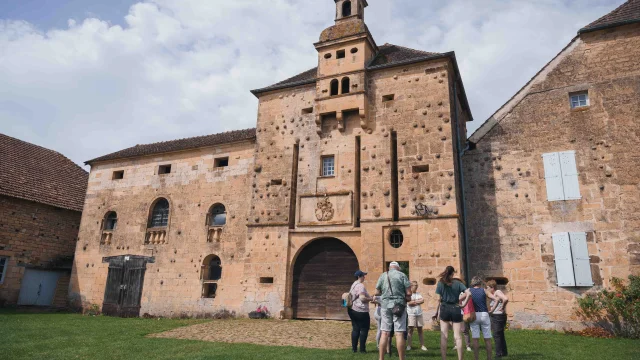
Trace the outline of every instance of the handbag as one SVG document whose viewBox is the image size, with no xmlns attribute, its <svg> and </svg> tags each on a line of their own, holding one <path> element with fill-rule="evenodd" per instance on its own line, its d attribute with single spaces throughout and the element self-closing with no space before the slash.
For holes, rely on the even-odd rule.
<svg viewBox="0 0 640 360">
<path fill-rule="evenodd" d="M 463 309 L 463 321 L 467 323 L 471 323 L 475 321 L 476 319 L 476 315 L 475 308 L 473 303 L 473 299 L 469 299 L 467 303 Z"/>
<path fill-rule="evenodd" d="M 395 304 L 393 308 L 392 309 L 392 314 L 396 316 L 402 316 L 405 310 L 405 305 L 401 304 Z M 394 296 L 393 291 L 390 280 L 389 274 L 387 271 L 387 278 L 389 286 L 389 290 L 391 291 L 391 295 Z"/>
</svg>

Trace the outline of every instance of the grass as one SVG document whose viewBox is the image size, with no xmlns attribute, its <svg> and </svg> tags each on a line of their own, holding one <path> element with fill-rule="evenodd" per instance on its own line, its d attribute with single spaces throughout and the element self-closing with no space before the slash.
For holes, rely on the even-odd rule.
<svg viewBox="0 0 640 360">
<path fill-rule="evenodd" d="M 90 317 L 74 314 L 48 313 L 44 314 L 24 313 L 8 310 L 0 310 L 0 336 L 2 347 L 0 358 L 7 359 L 232 359 L 236 360 L 249 359 L 271 360 L 292 359 L 311 359 L 315 360 L 336 359 L 377 359 L 373 352 L 366 355 L 353 354 L 348 350 L 321 350 L 286 347 L 273 347 L 243 344 L 228 344 L 172 339 L 147 338 L 145 335 L 203 322 L 203 320 L 135 319 L 125 319 L 105 317 Z M 507 338 L 510 354 L 509 359 L 523 360 L 544 359 L 580 360 L 593 359 L 640 359 L 640 347 L 637 340 L 613 339 L 591 339 L 551 332 L 531 331 L 507 331 Z M 426 342 L 429 352 L 410 351 L 407 359 L 439 359 L 439 339 L 436 333 L 426 332 Z M 465 353 L 465 359 L 473 359 L 472 353 Z M 375 344 L 369 344 L 370 352 L 375 350 Z M 455 357 L 449 346 L 449 359 Z M 375 329 L 369 335 L 375 337 Z M 481 359 L 486 358 L 482 353 Z"/>
</svg>

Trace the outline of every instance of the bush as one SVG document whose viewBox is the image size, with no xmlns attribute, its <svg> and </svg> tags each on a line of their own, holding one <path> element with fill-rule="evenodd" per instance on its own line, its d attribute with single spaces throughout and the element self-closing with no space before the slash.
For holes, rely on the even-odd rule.
<svg viewBox="0 0 640 360">
<path fill-rule="evenodd" d="M 587 294 L 578 300 L 578 305 L 577 314 L 583 320 L 591 323 L 602 328 L 619 337 L 636 338 L 640 338 L 640 276 L 629 276 L 629 282 L 627 285 L 622 279 L 616 278 L 611 278 L 611 285 L 612 289 L 605 289 L 595 293 Z"/>
<path fill-rule="evenodd" d="M 96 304 L 92 304 L 84 310 L 84 315 L 89 316 L 97 316 L 101 315 L 101 311 L 100 307 Z"/>
</svg>

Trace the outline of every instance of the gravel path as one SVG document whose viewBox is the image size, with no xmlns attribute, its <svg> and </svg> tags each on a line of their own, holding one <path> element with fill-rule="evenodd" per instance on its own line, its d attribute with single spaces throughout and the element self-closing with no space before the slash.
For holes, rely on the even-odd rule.
<svg viewBox="0 0 640 360">
<path fill-rule="evenodd" d="M 214 320 L 207 323 L 183 327 L 157 334 L 150 335 L 150 337 L 186 339 L 230 343 L 247 343 L 272 346 L 287 346 L 322 349 L 344 349 L 350 347 L 350 338 L 351 326 L 349 322 L 326 321 L 257 320 L 240 319 L 242 320 Z M 372 327 L 369 337 L 375 339 L 375 326 Z"/>
</svg>

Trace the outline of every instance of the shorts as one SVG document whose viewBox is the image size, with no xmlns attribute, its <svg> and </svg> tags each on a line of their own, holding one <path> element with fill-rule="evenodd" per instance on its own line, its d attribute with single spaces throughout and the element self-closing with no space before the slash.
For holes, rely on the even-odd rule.
<svg viewBox="0 0 640 360">
<path fill-rule="evenodd" d="M 406 308 L 402 315 L 400 316 L 393 315 L 392 308 L 381 308 L 381 330 L 385 332 L 389 332 L 393 331 L 398 332 L 406 332 L 407 319 L 407 315 Z"/>
<path fill-rule="evenodd" d="M 424 323 L 423 316 L 422 314 L 418 315 L 408 315 L 408 326 L 411 327 L 420 327 L 418 328 L 424 327 Z"/>
<path fill-rule="evenodd" d="M 447 322 L 460 323 L 463 321 L 463 317 L 461 309 L 458 305 L 443 303 L 441 303 L 440 308 L 440 320 Z"/>
<path fill-rule="evenodd" d="M 473 340 L 474 339 L 480 338 L 480 333 L 482 330 L 483 338 L 486 339 L 492 339 L 490 315 L 486 312 L 476 312 L 476 320 L 470 324 L 471 331 Z"/>
</svg>

